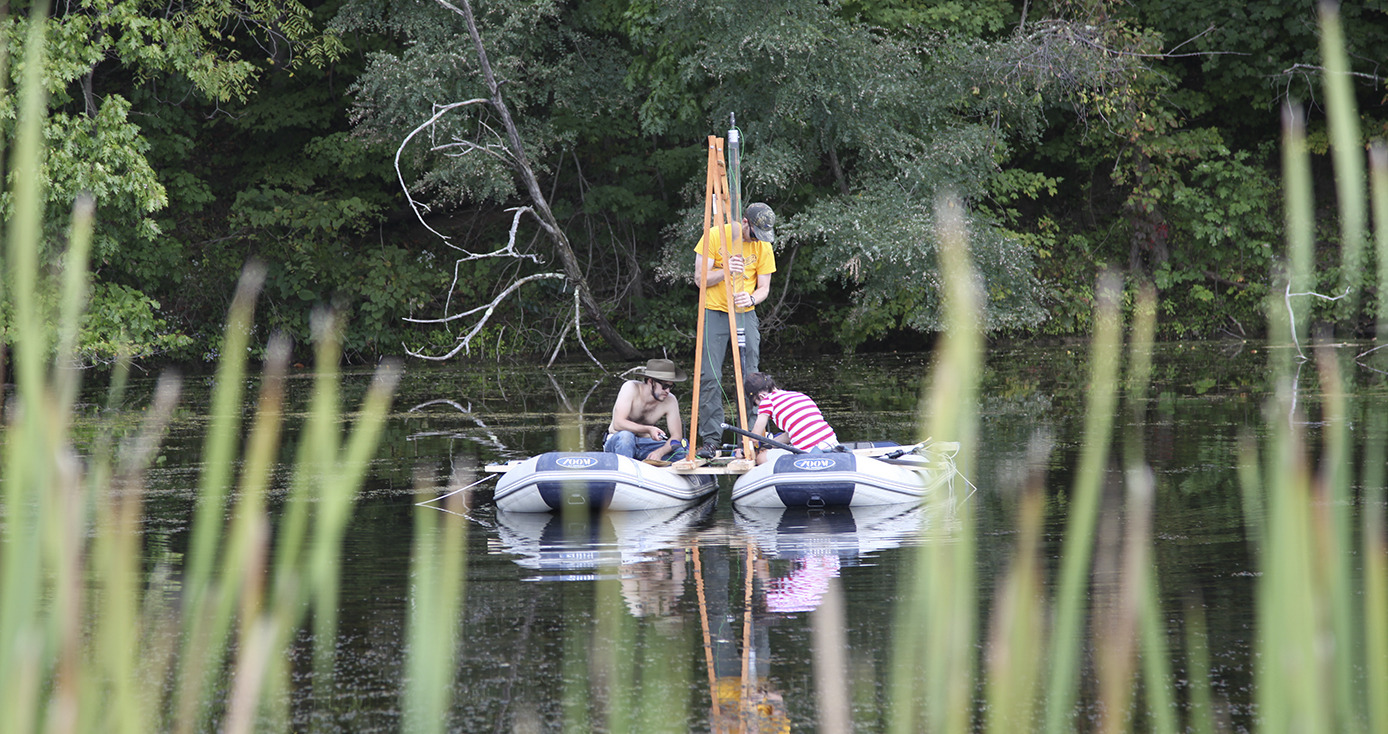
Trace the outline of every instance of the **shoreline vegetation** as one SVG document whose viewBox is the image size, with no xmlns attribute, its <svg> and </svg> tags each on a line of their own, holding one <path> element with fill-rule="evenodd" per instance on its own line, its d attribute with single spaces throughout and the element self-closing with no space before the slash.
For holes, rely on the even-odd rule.
<svg viewBox="0 0 1388 734">
<path fill-rule="evenodd" d="M 437 358 L 468 342 L 455 359 L 584 358 L 582 345 L 626 358 L 693 353 L 685 315 L 697 308 L 689 251 L 697 237 L 703 140 L 736 120 L 745 142 L 745 195 L 778 211 L 777 274 L 761 316 L 771 348 L 804 354 L 929 348 L 944 327 L 935 198 L 946 191 L 966 203 L 976 269 L 986 288 L 980 325 L 992 340 L 1088 340 L 1094 328 L 1095 275 L 1108 268 L 1125 271 L 1125 318 L 1143 281 L 1159 291 L 1158 340 L 1269 337 L 1262 307 L 1273 286 L 1284 227 L 1277 138 L 1279 105 L 1305 98 L 1308 176 L 1318 200 L 1345 200 L 1334 176 L 1349 140 L 1325 121 L 1314 5 L 1262 0 L 1181 5 L 1110 0 L 915 2 L 775 0 L 761 12 L 788 20 L 776 29 L 734 22 L 712 6 L 585 1 L 560 4 L 412 2 L 249 3 L 228 18 L 222 6 L 165 8 L 102 0 L 89 5 L 9 6 L 8 37 L 19 59 L 31 15 L 44 14 L 58 49 L 42 72 L 48 96 L 40 273 L 57 278 L 71 203 L 82 190 L 97 194 L 88 308 L 80 320 L 74 356 L 106 371 L 124 354 L 148 364 L 214 365 L 223 351 L 223 321 L 241 268 L 254 258 L 267 268 L 249 347 L 261 359 L 274 333 L 287 334 L 297 364 L 313 361 L 313 313 L 328 307 L 341 313 L 343 360 L 366 365 L 411 352 Z M 1317 208 L 1310 234 L 1318 267 L 1304 290 L 1349 296 L 1309 306 L 1318 330 L 1345 339 L 1373 337 L 1381 298 L 1358 277 L 1365 243 L 1341 242 L 1340 219 L 1363 219 L 1362 208 Z M 1370 61 L 1388 40 L 1380 9 L 1346 5 L 1344 92 L 1353 97 L 1362 141 L 1385 135 L 1381 77 Z"/>
<path fill-rule="evenodd" d="M 15 399 L 5 407 L 0 613 L 0 734 L 37 732 L 288 731 L 291 685 L 332 686 L 342 534 L 387 414 L 398 365 L 385 363 L 349 427 L 337 393 L 344 327 L 329 316 L 314 318 L 317 376 L 282 516 L 271 522 L 264 509 L 291 351 L 282 339 L 267 344 L 257 407 L 244 439 L 240 409 L 257 302 L 271 285 L 265 270 L 246 268 L 226 319 L 190 548 L 180 565 L 146 565 L 140 540 L 141 479 L 178 397 L 177 379 L 166 379 L 133 441 L 104 440 L 90 458 L 72 452 L 70 417 L 81 371 L 72 366 L 96 243 L 92 204 L 79 201 L 71 216 L 62 283 L 40 278 L 43 231 L 44 23 L 31 23 L 24 41 L 14 141 L 5 253 Z M 990 609 L 979 612 L 970 505 L 932 498 L 931 512 L 954 512 L 962 532 L 955 543 L 921 543 L 911 573 L 903 574 L 883 730 L 893 732 L 1219 731 L 1202 653 L 1200 600 L 1192 599 L 1179 630 L 1169 629 L 1154 591 L 1148 531 L 1153 489 L 1138 431 L 1145 417 L 1151 346 L 1165 307 L 1155 288 L 1141 287 L 1129 309 L 1119 275 L 1107 271 L 1094 285 L 1086 421 L 1053 599 L 1040 594 L 1038 480 L 1030 483 L 1012 562 Z M 1362 379 L 1308 339 L 1309 301 L 1318 281 L 1306 131 L 1296 110 L 1289 110 L 1282 147 L 1287 241 L 1285 280 L 1261 302 L 1276 349 L 1270 351 L 1266 440 L 1245 439 L 1242 475 L 1248 540 L 1258 558 L 1256 732 L 1388 732 L 1388 556 L 1383 515 L 1386 411 L 1373 409 L 1367 430 L 1349 432 L 1343 384 Z M 449 701 L 467 690 L 454 676 L 458 632 L 467 594 L 461 549 L 468 524 L 452 512 L 419 509 L 406 665 L 401 684 L 401 727 L 408 732 L 449 732 Z M 986 293 L 977 289 L 977 227 L 962 199 L 940 197 L 929 215 L 938 225 L 944 331 L 927 385 L 922 432 L 964 446 L 957 465 L 969 474 Z M 638 671 L 624 651 L 636 635 L 611 582 L 596 594 L 600 657 L 591 660 L 592 639 L 566 638 L 565 731 L 688 731 L 690 712 L 660 699 L 659 691 L 688 688 L 677 666 L 650 664 Z M 1343 79 L 1347 67 L 1335 8 L 1321 6 L 1329 114 L 1341 187 L 1340 242 L 1365 243 L 1358 116 Z M 1107 466 L 1125 469 L 1125 521 L 1116 536 L 1099 531 L 1097 498 Z M 1321 446 L 1307 446 L 1298 370 L 1304 363 L 1318 370 L 1324 430 Z M 1100 553 L 1119 558 L 1126 570 L 1103 615 L 1088 603 L 1093 557 Z M 1386 280 L 1388 173 L 1381 153 L 1372 174 L 1380 284 Z M 292 681 L 285 652 L 304 628 L 312 632 L 313 675 Z M 844 689 L 849 675 L 827 654 L 816 672 L 825 690 Z M 1091 723 L 1073 719 L 1079 697 L 1097 697 L 1104 715 Z M 1167 655 L 1173 649 L 1191 675 L 1179 686 Z M 59 315 L 48 329 L 45 303 Z M 1347 263 L 1365 255 L 1345 247 Z"/>
</svg>

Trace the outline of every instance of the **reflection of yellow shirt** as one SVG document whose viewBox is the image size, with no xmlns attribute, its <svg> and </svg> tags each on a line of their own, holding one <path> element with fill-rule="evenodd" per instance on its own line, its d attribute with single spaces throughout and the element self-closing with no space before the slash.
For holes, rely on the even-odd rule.
<svg viewBox="0 0 1388 734">
<path fill-rule="evenodd" d="M 724 267 L 720 246 L 728 252 L 729 256 L 741 253 L 744 261 L 744 276 L 741 283 L 734 282 L 733 286 L 749 294 L 755 291 L 758 276 L 774 273 L 776 269 L 774 252 L 771 244 L 757 240 L 733 242 L 731 233 L 732 225 L 728 224 L 713 228 L 709 233 L 713 248 L 706 248 L 705 238 L 701 238 L 695 249 L 697 253 L 712 258 L 711 270 Z M 721 282 L 707 288 L 705 307 L 709 310 L 728 312 L 727 287 Z M 752 307 L 740 308 L 739 312 L 751 311 Z"/>
</svg>

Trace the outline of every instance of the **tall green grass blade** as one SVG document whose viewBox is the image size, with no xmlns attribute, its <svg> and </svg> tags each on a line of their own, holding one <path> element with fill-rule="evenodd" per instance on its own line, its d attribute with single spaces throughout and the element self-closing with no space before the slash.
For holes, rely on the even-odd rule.
<svg viewBox="0 0 1388 734">
<path fill-rule="evenodd" d="M 1028 476 L 1019 505 L 1018 539 L 1009 570 L 1000 584 L 993 604 L 990 637 L 987 649 L 986 699 L 987 703 L 986 731 L 990 734 L 1005 734 L 1032 730 L 1038 693 L 1043 646 L 1041 573 L 1039 561 L 1044 499 L 1044 467 L 1050 449 L 1038 450 L 1038 442 L 1033 441 Z"/>
<path fill-rule="evenodd" d="M 962 732 L 970 728 L 975 635 L 974 534 L 971 505 L 958 502 L 953 493 L 937 492 L 924 499 L 928 509 L 927 525 L 939 528 L 947 517 L 957 515 L 960 529 L 956 543 L 923 542 L 902 585 L 904 591 L 894 619 L 899 640 L 892 653 L 888 729 L 893 734 L 917 731 Z M 963 204 L 957 198 L 941 197 L 934 210 L 940 235 L 940 255 L 945 287 L 944 306 L 947 329 L 923 404 L 921 425 L 928 427 L 927 434 L 938 440 L 959 441 L 964 448 L 955 459 L 961 476 L 970 476 L 976 423 L 975 400 L 982 350 L 979 320 L 980 297 L 969 256 Z"/>
<path fill-rule="evenodd" d="M 1363 691 L 1368 692 L 1366 713 L 1369 731 L 1376 733 L 1388 732 L 1388 697 L 1382 693 L 1388 690 L 1388 539 L 1384 519 L 1385 476 L 1388 463 L 1388 416 L 1378 405 L 1369 410 L 1364 445 L 1364 494 L 1361 506 L 1363 541 L 1363 602 L 1365 670 Z"/>
<path fill-rule="evenodd" d="M 848 688 L 852 680 L 847 661 L 847 626 L 846 607 L 842 583 L 836 578 L 831 580 L 820 604 L 811 613 L 814 675 L 816 684 L 816 695 L 821 731 L 852 732 L 853 728 L 850 705 L 852 698 Z"/>
<path fill-rule="evenodd" d="M 1215 734 L 1215 715 L 1209 674 L 1210 670 L 1206 624 L 1202 599 L 1193 598 L 1188 601 L 1185 612 L 1186 628 L 1186 665 L 1190 689 L 1189 722 L 1187 730 L 1195 734 Z"/>
<path fill-rule="evenodd" d="M 1258 633 L 1259 665 L 1256 696 L 1266 734 L 1305 732 L 1312 734 L 1332 731 L 1328 686 L 1331 679 L 1326 660 L 1321 653 L 1327 631 L 1315 576 L 1312 517 L 1317 510 L 1310 496 L 1311 479 L 1300 437 L 1288 427 L 1282 430 L 1272 454 L 1280 457 L 1279 470 L 1269 475 L 1268 536 L 1277 540 L 1268 544 L 1258 591 L 1259 627 Z"/>
<path fill-rule="evenodd" d="M 143 475 L 156 453 L 178 401 L 182 383 L 177 378 L 165 376 L 159 380 L 153 401 L 134 440 L 122 445 L 115 474 L 100 485 L 95 539 L 91 556 L 97 583 L 90 608 L 95 616 L 95 637 L 92 646 L 98 657 L 89 676 L 96 689 L 88 698 L 100 702 L 108 690 L 111 702 L 94 729 L 125 734 L 140 734 L 157 728 L 158 714 L 146 691 L 163 689 L 164 677 L 151 678 L 142 671 L 140 663 L 145 653 L 140 644 L 142 636 L 131 632 L 148 623 L 141 619 L 142 568 L 140 527 L 143 507 Z M 162 590 L 156 588 L 147 593 L 158 594 Z"/>
<path fill-rule="evenodd" d="M 637 648 L 635 624 L 624 607 L 621 591 L 621 570 L 614 555 L 608 554 L 598 568 L 594 614 L 596 627 L 593 645 L 593 666 L 596 677 L 596 699 L 606 707 L 606 729 L 613 732 L 633 730 L 636 719 L 635 700 Z M 615 549 L 614 529 L 606 513 L 592 516 L 592 522 L 598 523 L 599 548 Z"/>
<path fill-rule="evenodd" d="M 1105 273 L 1098 284 L 1094 335 L 1091 347 L 1091 370 L 1086 407 L 1084 443 L 1072 492 L 1056 595 L 1056 614 L 1051 637 L 1051 669 L 1047 687 L 1045 729 L 1048 734 L 1059 734 L 1069 731 L 1079 685 L 1079 653 L 1101 482 L 1107 462 L 1116 395 L 1120 340 L 1118 305 L 1121 293 L 1117 275 Z"/>
<path fill-rule="evenodd" d="M 636 722 L 636 730 L 646 734 L 678 734 L 689 731 L 691 712 L 688 705 L 690 685 L 688 667 L 677 663 L 688 653 L 690 637 L 682 628 L 663 629 L 659 620 L 652 620 L 653 624 L 645 626 L 643 652 L 639 680 L 639 717 Z"/>
<path fill-rule="evenodd" d="M 1370 151 L 1371 173 L 1370 177 L 1376 252 L 1377 256 L 1377 282 L 1379 286 L 1379 292 L 1376 315 L 1376 341 L 1379 348 L 1388 343 L 1388 294 L 1383 293 L 1384 284 L 1388 284 L 1388 147 L 1383 140 L 1374 141 Z M 1384 360 L 1375 360 L 1382 365 Z"/>
<path fill-rule="evenodd" d="M 338 381 L 339 341 L 334 335 L 336 331 L 335 316 L 319 311 L 313 318 L 315 353 L 314 385 L 305 424 L 300 433 L 289 497 L 285 507 L 276 544 L 274 602 L 279 609 L 296 610 L 307 592 L 306 588 L 311 580 L 304 577 L 304 549 L 307 544 L 310 524 L 309 510 L 317 506 L 316 500 L 338 452 L 339 388 Z"/>
<path fill-rule="evenodd" d="M 1364 723 L 1360 706 L 1363 691 L 1356 669 L 1362 669 L 1359 609 L 1351 578 L 1353 527 L 1350 514 L 1353 505 L 1349 490 L 1351 461 L 1348 428 L 1349 417 L 1338 356 L 1333 348 L 1319 347 L 1317 352 L 1322 398 L 1323 437 L 1321 478 L 1317 485 L 1318 505 L 1322 508 L 1317 518 L 1318 544 L 1321 568 L 1317 576 L 1321 579 L 1335 649 L 1331 667 L 1331 692 L 1334 697 L 1335 729 L 1348 734 L 1362 731 Z"/>
<path fill-rule="evenodd" d="M 181 668 L 176 696 L 174 730 L 180 734 L 190 734 L 210 712 L 205 705 L 205 694 L 223 664 L 233 604 L 227 584 L 214 584 L 212 573 L 221 545 L 232 468 L 241 427 L 246 358 L 255 300 L 265 279 L 264 266 L 248 265 L 243 271 L 228 316 L 222 351 L 213 389 L 210 420 L 204 444 L 204 461 L 193 522 L 184 586 L 184 648 L 179 657 Z"/>
<path fill-rule="evenodd" d="M 44 152 L 43 129 L 46 118 L 47 93 L 43 72 L 46 64 L 47 2 L 37 2 L 31 10 L 25 51 L 26 57 L 19 89 L 19 115 L 11 164 L 13 212 L 7 228 L 6 266 L 14 314 L 15 360 L 15 383 L 22 401 L 29 406 L 40 406 L 45 385 L 44 366 L 49 354 L 42 317 L 38 312 L 39 257 L 46 178 L 43 171 Z"/>
<path fill-rule="evenodd" d="M 1155 480 L 1145 458 L 1143 446 L 1156 326 L 1156 289 L 1149 281 L 1139 285 L 1133 311 L 1126 392 L 1131 421 L 1125 433 L 1125 460 L 1129 485 L 1129 502 L 1140 509 L 1143 515 L 1149 517 L 1156 488 Z M 1176 729 L 1169 660 L 1170 653 L 1155 564 L 1151 558 L 1151 524 L 1148 520 L 1140 538 L 1129 538 L 1137 543 L 1143 559 L 1131 558 L 1134 591 L 1139 597 L 1137 602 L 1142 653 L 1141 657 L 1144 685 L 1153 734 L 1175 734 Z M 1138 524 L 1130 520 L 1127 531 L 1131 535 L 1139 532 Z"/>
<path fill-rule="evenodd" d="M 81 317 L 85 309 L 88 292 L 88 264 L 95 214 L 95 202 L 90 194 L 82 194 L 74 205 L 69 237 L 69 244 L 64 263 L 58 348 L 55 362 L 59 404 L 55 414 L 64 421 L 69 417 L 77 394 L 78 376 L 76 349 Z"/>
<path fill-rule="evenodd" d="M 958 519 L 959 529 L 955 543 L 922 543 L 932 569 L 930 573 L 946 585 L 935 590 L 944 592 L 945 604 L 935 603 L 941 614 L 932 615 L 931 648 L 936 651 L 927 664 L 927 689 L 930 699 L 939 703 L 930 710 L 936 720 L 935 731 L 963 734 L 971 730 L 976 628 L 975 530 L 972 504 L 938 491 L 925 501 L 931 506 L 930 521 L 942 526 L 951 513 Z M 931 410 L 930 433 L 935 436 L 959 442 L 962 448 L 954 459 L 964 477 L 973 476 L 978 431 L 977 426 L 976 399 L 982 366 L 983 345 L 980 312 L 984 298 L 977 288 L 978 279 L 972 265 L 962 200 L 947 199 L 936 203 L 936 216 L 941 226 L 941 269 L 949 285 L 944 307 L 949 330 L 945 340 L 942 370 L 950 374 L 937 379 L 936 386 L 953 386 L 949 397 L 938 393 Z"/>
<path fill-rule="evenodd" d="M 255 303 L 265 278 L 265 268 L 259 265 L 248 265 L 243 272 L 230 309 L 212 395 L 210 421 L 204 445 L 204 461 L 190 545 L 187 585 L 195 614 L 211 582 L 211 572 L 221 544 L 226 497 L 231 484 L 232 468 L 242 424 L 246 361 Z"/>
<path fill-rule="evenodd" d="M 466 566 L 466 524 L 462 513 L 462 494 L 453 494 L 444 512 L 422 505 L 416 505 L 414 550 L 412 559 L 413 597 L 408 619 L 406 664 L 407 680 L 403 693 L 405 732 L 412 734 L 440 734 L 453 728 L 448 726 L 459 642 L 460 619 Z"/>
<path fill-rule="evenodd" d="M 1309 293 L 1315 286 L 1314 271 L 1312 192 L 1303 114 L 1299 108 L 1288 105 L 1283 108 L 1282 172 L 1284 193 L 1283 212 L 1288 251 L 1287 293 Z M 1275 292 L 1269 296 L 1275 301 L 1270 308 L 1270 327 L 1269 340 L 1275 344 L 1299 344 L 1306 336 L 1311 308 L 1306 297 L 1278 298 Z M 1283 376 L 1285 368 L 1274 364 L 1274 375 Z M 1274 351 L 1274 356 L 1288 357 Z M 1284 321 L 1287 334 L 1282 334 Z"/>
<path fill-rule="evenodd" d="M 337 548 L 341 545 L 333 539 L 339 515 L 349 508 L 342 495 L 345 488 L 335 486 L 338 455 L 341 451 L 337 426 L 341 414 L 339 365 L 342 325 L 337 313 L 320 313 L 315 329 L 316 347 L 314 397 L 315 418 L 305 438 L 309 459 L 308 466 L 300 468 L 314 500 L 310 532 L 306 537 L 304 577 L 305 591 L 311 601 L 313 636 L 313 690 L 316 704 L 321 706 L 333 700 L 335 685 L 335 659 L 339 589 Z M 310 506 L 301 505 L 300 509 L 307 513 Z"/>
<path fill-rule="evenodd" d="M 1378 404 L 1369 409 L 1364 455 L 1364 493 L 1360 510 L 1363 514 L 1365 652 L 1366 656 L 1365 689 L 1368 693 L 1368 729 L 1377 734 L 1388 732 L 1388 697 L 1381 693 L 1388 690 L 1388 538 L 1384 520 L 1385 474 L 1388 463 L 1388 417 Z M 1380 348 L 1388 341 L 1388 262 L 1388 145 L 1376 140 L 1371 149 L 1371 186 L 1375 237 L 1378 259 L 1378 293 L 1377 343 Z M 1376 359 L 1377 364 L 1385 364 L 1385 359 Z"/>
<path fill-rule="evenodd" d="M 35 303 L 44 183 L 42 130 L 46 111 L 46 94 L 41 72 L 45 65 L 46 3 L 40 2 L 32 10 L 25 52 L 25 66 L 19 88 L 19 114 L 11 165 L 13 212 L 6 229 L 6 268 L 14 317 L 12 334 L 19 412 L 10 416 L 5 448 L 5 540 L 0 608 L 0 712 L 0 733 L 24 732 L 39 720 L 40 671 L 47 667 L 39 605 L 44 596 L 43 571 L 34 560 L 44 557 L 40 534 L 44 526 L 43 509 L 52 474 L 43 457 L 52 456 L 44 404 L 43 366 L 47 353 Z"/>
<path fill-rule="evenodd" d="M 235 617 L 239 622 L 236 670 L 227 716 L 226 731 L 230 734 L 243 734 L 257 727 L 264 686 L 279 652 L 276 648 L 279 635 L 272 617 L 263 614 L 264 585 L 269 549 L 269 523 L 265 509 L 265 496 L 278 451 L 282 419 L 286 376 L 291 350 L 288 338 L 277 334 L 269 342 L 257 408 L 246 446 L 236 509 L 222 556 L 221 583 L 226 591 L 221 595 L 218 616 L 232 617 L 231 605 L 235 605 Z"/>
<path fill-rule="evenodd" d="M 1239 457 L 1238 472 L 1245 537 L 1249 545 L 1250 556 L 1256 564 L 1262 557 L 1262 549 L 1266 544 L 1264 488 L 1259 467 L 1258 451 L 1256 439 L 1247 431 L 1240 436 L 1238 453 Z"/>
<path fill-rule="evenodd" d="M 591 695 L 590 672 L 590 646 L 593 634 L 590 621 L 594 602 L 582 593 L 577 584 L 564 584 L 564 631 L 563 680 L 560 694 L 563 717 L 563 729 L 566 734 L 587 734 L 593 730 L 590 708 Z M 566 537 L 567 533 L 567 515 L 561 515 L 561 520 L 566 522 Z"/>
<path fill-rule="evenodd" d="M 1335 178 L 1342 245 L 1340 290 L 1348 294 L 1339 312 L 1345 322 L 1357 319 L 1363 282 L 1363 257 L 1365 220 L 1363 146 L 1360 138 L 1357 107 L 1351 83 L 1338 2 L 1323 0 L 1319 4 L 1320 26 L 1320 48 L 1324 69 L 1322 75 L 1326 98 L 1327 117 L 1336 174 Z"/>
<path fill-rule="evenodd" d="M 370 460 L 374 455 L 401 372 L 398 362 L 388 359 L 378 367 L 357 416 L 354 427 L 332 469 L 327 472 L 320 497 L 309 559 L 314 598 L 315 670 L 315 690 L 330 691 L 337 638 L 337 615 L 341 572 L 340 563 L 342 543 L 351 514 L 365 479 Z"/>
<path fill-rule="evenodd" d="M 1145 693 L 1151 717 L 1151 734 L 1176 734 L 1178 727 L 1175 702 L 1172 689 L 1172 677 L 1169 657 L 1171 650 L 1154 563 L 1148 563 L 1141 580 L 1145 597 L 1141 610 L 1142 661 Z"/>
</svg>

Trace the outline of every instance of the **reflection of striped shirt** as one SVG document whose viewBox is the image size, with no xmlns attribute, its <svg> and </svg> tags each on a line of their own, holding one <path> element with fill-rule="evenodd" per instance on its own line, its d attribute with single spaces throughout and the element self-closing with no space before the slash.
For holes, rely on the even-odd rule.
<svg viewBox="0 0 1388 734">
<path fill-rule="evenodd" d="M 759 404 L 758 410 L 760 414 L 769 415 L 776 426 L 789 433 L 790 443 L 800 450 L 808 451 L 827 441 L 831 445 L 837 443 L 837 437 L 832 427 L 826 422 L 814 401 L 802 393 L 778 389 L 768 394 Z"/>
<path fill-rule="evenodd" d="M 812 611 L 817 608 L 829 587 L 830 579 L 839 576 L 840 560 L 838 555 L 811 556 L 794 560 L 792 570 L 788 576 L 771 579 L 766 595 L 767 611 L 779 613 Z"/>
</svg>

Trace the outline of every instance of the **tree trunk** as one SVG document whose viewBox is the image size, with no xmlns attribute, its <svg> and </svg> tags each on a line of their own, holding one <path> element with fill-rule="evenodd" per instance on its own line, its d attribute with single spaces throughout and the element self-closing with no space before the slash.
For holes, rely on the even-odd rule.
<svg viewBox="0 0 1388 734">
<path fill-rule="evenodd" d="M 510 115 L 492 71 L 468 0 L 461 0 L 461 9 L 444 0 L 435 0 L 441 5 L 461 15 L 465 20 L 479 59 L 479 63 L 490 95 L 490 102 L 502 120 L 511 145 L 515 168 L 525 185 L 541 224 L 559 255 L 568 282 L 577 290 L 581 304 L 606 342 L 625 360 L 640 360 L 644 355 L 618 333 L 603 314 L 580 269 L 577 258 L 566 235 L 554 217 L 526 155 L 518 130 Z"/>
</svg>

